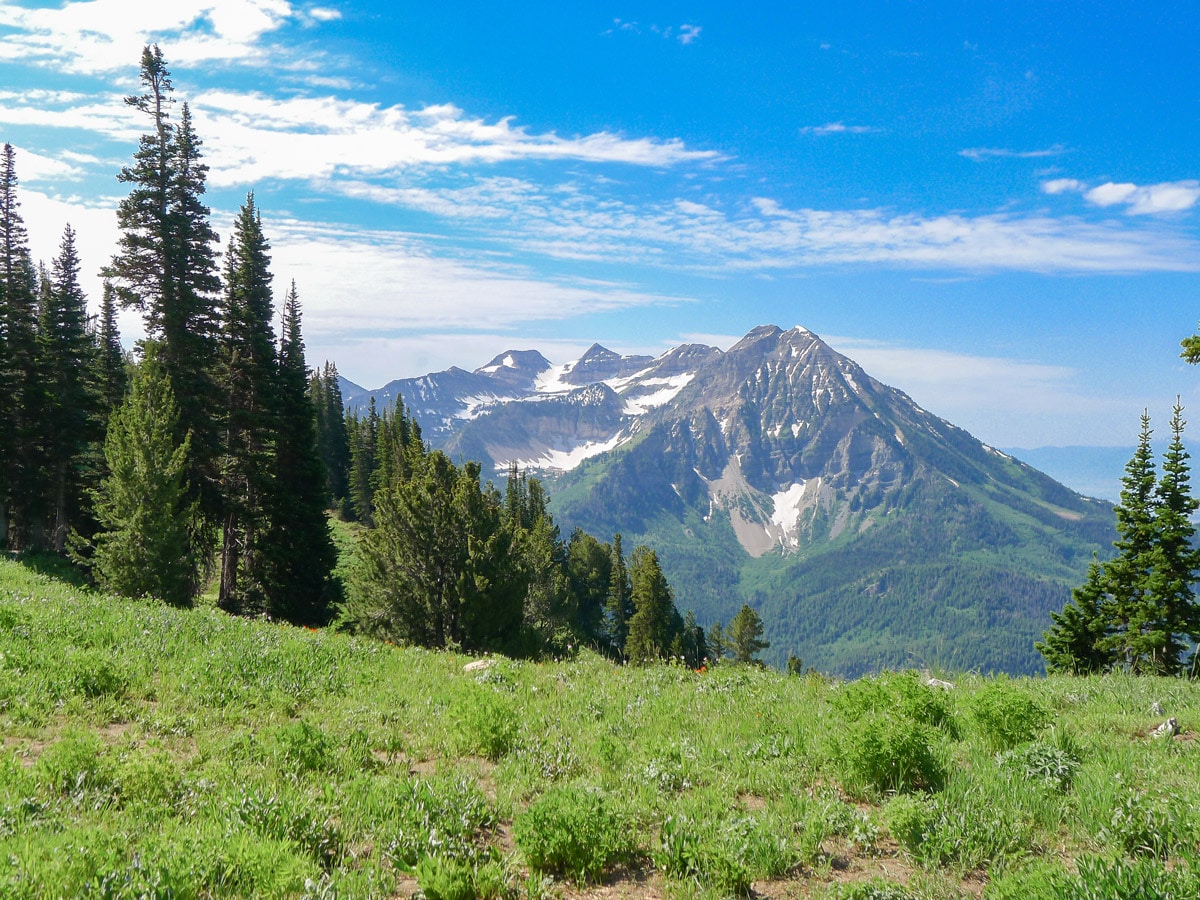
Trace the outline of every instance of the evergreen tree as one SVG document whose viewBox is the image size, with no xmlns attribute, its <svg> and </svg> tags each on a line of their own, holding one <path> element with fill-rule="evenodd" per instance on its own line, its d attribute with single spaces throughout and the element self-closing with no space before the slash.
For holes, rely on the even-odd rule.
<svg viewBox="0 0 1200 900">
<path fill-rule="evenodd" d="M 568 541 L 566 551 L 567 576 L 575 608 L 575 630 L 583 638 L 601 647 L 605 637 L 605 617 L 606 603 L 612 579 L 612 548 L 579 528 L 575 528 Z"/>
<path fill-rule="evenodd" d="M 1044 641 L 1035 644 L 1035 648 L 1045 659 L 1048 672 L 1080 675 L 1105 672 L 1117 661 L 1114 651 L 1105 648 L 1111 629 L 1109 622 L 1109 595 L 1106 567 L 1097 561 L 1092 561 L 1084 584 L 1072 590 L 1072 598 L 1059 613 L 1051 613 L 1052 626 L 1044 635 Z"/>
<path fill-rule="evenodd" d="M 727 634 L 736 661 L 747 664 L 757 662 L 755 658 L 760 651 L 770 648 L 770 643 L 761 639 L 764 629 L 761 618 L 757 612 L 747 604 L 743 604 L 738 613 L 730 620 Z"/>
<path fill-rule="evenodd" d="M 362 419 L 355 414 L 348 419 L 347 428 L 350 440 L 351 463 L 349 485 L 351 506 L 357 520 L 367 525 L 373 525 L 374 488 L 376 463 L 375 458 L 379 435 L 380 418 L 377 411 L 375 399 L 372 395 L 369 402 L 368 415 Z"/>
<path fill-rule="evenodd" d="M 64 549 L 69 529 L 81 512 L 88 445 L 102 441 L 104 428 L 100 399 L 89 379 L 96 349 L 87 330 L 86 298 L 77 280 L 80 267 L 73 230 L 67 225 L 49 278 L 45 281 L 37 338 L 38 367 L 43 388 L 38 419 L 42 436 L 42 464 L 47 474 L 51 517 L 51 545 L 60 552 Z"/>
<path fill-rule="evenodd" d="M 1112 631 L 1101 641 L 1101 649 L 1114 655 L 1116 662 L 1135 672 L 1154 671 L 1156 650 L 1161 645 L 1162 635 L 1156 634 L 1148 591 L 1157 540 L 1155 520 L 1156 483 L 1149 414 L 1143 412 L 1138 445 L 1125 470 L 1119 502 L 1115 510 L 1118 539 L 1113 543 L 1117 553 L 1105 566 L 1105 588 L 1108 596 L 1102 606 Z"/>
<path fill-rule="evenodd" d="M 629 630 L 629 621 L 634 612 L 632 600 L 632 589 L 629 573 L 622 549 L 622 538 L 619 532 L 613 536 L 612 548 L 611 575 L 605 609 L 606 629 L 609 645 L 618 657 L 627 657 L 626 646 Z"/>
<path fill-rule="evenodd" d="M 1147 602 L 1152 613 L 1151 620 L 1142 626 L 1148 632 L 1162 635 L 1161 640 L 1149 654 L 1153 668 L 1166 674 L 1178 674 L 1182 665 L 1182 657 L 1189 643 L 1194 645 L 1200 637 L 1200 611 L 1193 586 L 1200 575 L 1200 552 L 1195 545 L 1195 527 L 1191 519 L 1200 504 L 1190 494 L 1189 455 L 1183 444 L 1182 435 L 1185 423 L 1182 417 L 1182 408 L 1177 398 L 1171 422 L 1172 439 L 1163 458 L 1155 496 L 1154 525 L 1156 536 L 1152 572 L 1148 583 Z"/>
<path fill-rule="evenodd" d="M 12 549 L 24 549 L 36 542 L 39 493 L 38 477 L 40 448 L 36 439 L 40 397 L 37 381 L 36 358 L 37 276 L 28 247 L 28 237 L 19 208 L 14 147 L 6 143 L 0 156 L 0 531 L 0 548 L 6 544 Z"/>
<path fill-rule="evenodd" d="M 666 656 L 671 647 L 677 629 L 672 629 L 673 617 L 679 616 L 674 607 L 670 588 L 662 572 L 655 552 L 648 547 L 638 546 L 633 553 L 630 566 L 631 594 L 634 612 L 628 621 L 628 634 L 625 644 L 625 652 L 631 663 L 643 665 Z"/>
<path fill-rule="evenodd" d="M 392 640 L 439 648 L 450 647 L 473 651 L 510 648 L 519 635 L 526 585 L 510 562 L 511 530 L 504 525 L 499 494 L 480 488 L 478 464 L 469 463 L 459 471 L 444 454 L 436 451 L 422 457 L 412 476 L 376 493 L 376 526 L 363 536 L 360 546 L 361 565 L 355 577 L 357 588 L 347 606 L 347 619 L 356 629 Z"/>
<path fill-rule="evenodd" d="M 717 621 L 707 630 L 706 637 L 710 660 L 714 663 L 720 662 L 728 654 L 729 648 L 724 630 L 721 622 Z"/>
<path fill-rule="evenodd" d="M 310 382 L 310 391 L 315 412 L 319 453 L 326 475 L 326 491 L 328 508 L 344 511 L 349 495 L 349 483 L 351 463 L 350 447 L 343 401 L 336 366 L 327 360 L 322 370 L 314 374 Z"/>
<path fill-rule="evenodd" d="M 269 527 L 261 542 L 262 569 L 267 611 L 274 617 L 298 624 L 314 626 L 328 623 L 334 593 L 331 575 L 337 560 L 325 513 L 325 478 L 317 452 L 315 419 L 307 387 L 299 301 L 294 282 L 285 300 L 283 330 L 279 347 L 275 447 L 269 504 Z"/>
<path fill-rule="evenodd" d="M 189 606 L 198 588 L 199 568 L 190 528 L 196 512 L 194 502 L 189 501 L 186 480 L 188 441 L 176 442 L 179 414 L 164 366 L 157 359 L 155 344 L 148 343 L 144 360 L 135 371 L 130 392 L 111 420 L 104 448 L 109 474 L 93 498 L 96 518 L 99 524 L 90 563 L 100 586 L 117 594 L 135 597 L 152 596 L 174 605 Z"/>
<path fill-rule="evenodd" d="M 143 94 L 126 97 L 126 103 L 149 118 L 152 130 L 142 136 L 132 165 L 122 168 L 118 180 L 131 186 L 129 195 L 118 205 L 119 246 L 106 271 L 122 304 L 145 312 L 147 334 L 162 346 L 159 353 L 180 405 L 179 439 L 190 433 L 189 481 L 206 523 L 216 523 L 222 510 L 217 484 L 218 404 L 213 374 L 218 356 L 216 300 L 220 286 L 216 262 L 216 235 L 208 222 L 209 209 L 202 203 L 207 168 L 200 160 L 200 142 L 193 130 L 186 104 L 178 129 L 172 123 L 173 87 L 160 49 L 155 45 L 143 49 L 140 71 Z M 203 545 L 208 544 L 208 535 L 199 535 Z"/>
<path fill-rule="evenodd" d="M 262 610 L 265 600 L 257 542 L 267 523 L 267 503 L 271 488 L 271 461 L 274 450 L 276 357 L 272 327 L 273 316 L 269 249 L 251 193 L 239 213 L 226 257 L 226 282 L 221 349 L 220 382 L 224 412 L 220 482 L 223 505 L 221 571 L 218 605 L 228 611 L 240 613 Z"/>
<path fill-rule="evenodd" d="M 115 293 L 110 282 L 105 279 L 95 338 L 97 347 L 94 380 L 104 410 L 109 413 L 117 408 L 123 399 L 128 383 L 127 361 L 121 343 L 117 320 Z"/>
</svg>

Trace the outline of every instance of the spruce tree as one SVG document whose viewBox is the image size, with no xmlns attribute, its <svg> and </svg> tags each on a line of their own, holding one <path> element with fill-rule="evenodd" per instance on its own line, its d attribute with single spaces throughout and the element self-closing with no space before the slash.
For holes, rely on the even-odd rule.
<svg viewBox="0 0 1200 900">
<path fill-rule="evenodd" d="M 272 326 L 273 313 L 269 249 L 252 193 L 240 210 L 227 253 L 219 377 L 222 405 L 222 454 L 220 460 L 220 491 L 223 502 L 219 607 L 237 613 L 261 611 L 265 602 L 257 542 L 267 523 L 267 502 L 271 489 L 271 459 L 274 451 L 276 356 Z"/>
<path fill-rule="evenodd" d="M 374 523 L 373 508 L 376 461 L 375 457 L 378 443 L 380 418 L 377 411 L 375 398 L 371 396 L 368 413 L 364 418 L 355 414 L 348 419 L 347 428 L 350 440 L 351 464 L 349 480 L 350 500 L 357 521 L 369 526 Z"/>
<path fill-rule="evenodd" d="M 1059 613 L 1051 613 L 1052 627 L 1043 634 L 1044 640 L 1034 645 L 1044 658 L 1048 672 L 1079 675 L 1101 673 L 1111 668 L 1116 660 L 1116 653 L 1107 646 L 1112 630 L 1109 617 L 1110 609 L 1110 596 L 1106 566 L 1095 560 L 1090 565 L 1085 583 L 1073 589 L 1072 598 Z"/>
<path fill-rule="evenodd" d="M 1154 505 L 1154 523 L 1156 538 L 1152 572 L 1148 583 L 1147 602 L 1152 618 L 1144 630 L 1163 636 L 1149 654 L 1152 668 L 1165 674 L 1178 674 L 1183 664 L 1182 657 L 1189 644 L 1194 645 L 1200 637 L 1200 611 L 1193 586 L 1200 575 L 1200 553 L 1195 544 L 1195 527 L 1191 519 L 1200 504 L 1191 496 L 1190 485 L 1189 456 L 1182 439 L 1185 423 L 1182 417 L 1182 408 L 1177 398 L 1171 422 L 1172 440 L 1163 457 Z"/>
<path fill-rule="evenodd" d="M 95 337 L 96 353 L 93 377 L 95 388 L 101 399 L 101 405 L 106 411 L 106 415 L 119 406 L 124 396 L 128 383 L 127 361 L 121 343 L 117 320 L 116 299 L 111 283 L 105 279 Z"/>
<path fill-rule="evenodd" d="M 764 628 L 761 618 L 757 612 L 747 604 L 743 604 L 738 613 L 730 620 L 727 631 L 727 636 L 736 661 L 747 664 L 755 662 L 757 654 L 770 647 L 770 643 L 762 639 Z"/>
<path fill-rule="evenodd" d="M 144 311 L 147 334 L 162 346 L 159 353 L 180 405 L 179 439 L 190 433 L 189 481 L 208 527 L 218 520 L 222 507 L 217 486 L 217 392 L 212 378 L 217 359 L 217 297 L 220 285 L 216 261 L 216 235 L 208 221 L 209 210 L 202 201 L 207 171 L 186 105 L 178 129 L 172 124 L 173 86 L 158 45 L 144 47 L 139 74 L 144 93 L 126 98 L 126 103 L 148 117 L 152 129 L 141 137 L 132 165 L 122 168 L 117 180 L 130 185 L 130 194 L 118 204 L 119 246 L 104 274 L 112 281 L 120 304 Z M 198 536 L 206 546 L 208 534 Z"/>
<path fill-rule="evenodd" d="M 154 343 L 145 345 L 145 358 L 135 371 L 129 394 L 111 419 L 105 443 L 105 455 L 109 473 L 92 500 L 99 525 L 89 561 L 99 586 L 122 595 L 134 597 L 151 596 L 177 606 L 189 606 L 199 587 L 199 567 L 191 532 L 196 512 L 195 502 L 189 500 L 186 479 L 188 440 L 176 441 L 179 413 L 164 365 L 158 360 Z"/>
<path fill-rule="evenodd" d="M 631 596 L 631 587 L 629 573 L 623 553 L 621 533 L 616 533 L 613 538 L 612 547 L 611 575 L 605 610 L 606 628 L 609 645 L 615 655 L 622 658 L 626 656 L 626 644 L 629 628 L 629 620 L 634 611 Z"/>
<path fill-rule="evenodd" d="M 673 618 L 678 616 L 674 607 L 671 590 L 662 572 L 655 552 L 646 546 L 638 546 L 633 553 L 630 566 L 631 596 L 634 612 L 628 622 L 628 634 L 625 644 L 626 655 L 631 663 L 643 665 L 666 656 L 671 647 L 675 632 L 672 626 Z"/>
<path fill-rule="evenodd" d="M 36 361 L 37 275 L 28 246 L 28 236 L 19 208 L 15 151 L 7 142 L 0 157 L 0 530 L 0 547 L 23 550 L 36 540 L 37 526 L 33 520 L 39 515 L 38 478 L 40 449 L 37 439 L 37 419 L 39 408 Z"/>
<path fill-rule="evenodd" d="M 1161 643 L 1161 635 L 1157 634 L 1149 594 L 1149 580 L 1153 568 L 1157 535 L 1155 520 L 1156 486 L 1157 481 L 1150 441 L 1152 434 L 1149 415 L 1145 411 L 1142 415 L 1138 445 L 1125 470 L 1119 502 L 1115 509 L 1118 538 L 1114 543 L 1116 554 L 1105 566 L 1105 586 L 1108 596 L 1102 607 L 1112 631 L 1100 643 L 1101 650 L 1112 653 L 1116 663 L 1138 673 L 1155 671 L 1155 650 Z"/>
<path fill-rule="evenodd" d="M 351 461 L 349 438 L 347 430 L 343 399 L 336 366 L 327 360 L 322 370 L 314 374 L 310 383 L 310 390 L 317 423 L 317 436 L 319 452 L 326 474 L 327 503 L 329 508 L 341 511 L 345 509 L 349 493 L 349 484 Z"/>
<path fill-rule="evenodd" d="M 60 552 L 64 549 L 69 529 L 81 513 L 83 485 L 87 463 L 85 457 L 89 446 L 102 440 L 104 424 L 101 415 L 101 401 L 90 380 L 95 350 L 87 325 L 86 298 L 78 282 L 80 264 L 75 245 L 75 234 L 68 224 L 63 235 L 59 252 L 44 290 L 37 337 L 38 366 L 43 387 L 39 419 L 43 441 L 42 463 L 47 473 L 51 516 L 51 545 Z"/>
<path fill-rule="evenodd" d="M 262 573 L 268 613 L 278 619 L 311 627 L 328 623 L 334 594 L 331 576 L 337 558 L 325 513 L 326 504 L 324 471 L 317 453 L 314 411 L 308 393 L 299 301 L 294 281 L 285 300 L 278 364 L 276 422 L 273 469 L 268 510 L 270 523 L 261 543 Z"/>
</svg>

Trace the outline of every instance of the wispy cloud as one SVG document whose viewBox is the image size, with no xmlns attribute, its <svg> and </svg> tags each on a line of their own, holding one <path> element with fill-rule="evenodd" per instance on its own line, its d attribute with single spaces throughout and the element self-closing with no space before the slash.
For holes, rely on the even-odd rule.
<svg viewBox="0 0 1200 900">
<path fill-rule="evenodd" d="M 0 43 L 0 60 L 23 60 L 57 67 L 70 72 L 94 74 L 126 70 L 132 56 L 146 43 L 159 42 L 171 61 L 180 64 L 239 61 L 263 61 L 261 37 L 302 16 L 285 0 L 172 0 L 166 3 L 147 0 L 76 0 L 53 8 L 27 8 L 10 3 L 0 4 L 0 25 L 16 30 Z M 307 13 L 320 21 L 317 8 Z"/>
<path fill-rule="evenodd" d="M 800 133 L 821 136 L 840 134 L 859 134 L 874 133 L 880 130 L 872 126 L 856 125 L 847 125 L 839 121 L 817 126 L 807 126 L 800 129 Z"/>
<path fill-rule="evenodd" d="M 991 158 L 1003 158 L 1032 159 L 1059 156 L 1070 152 L 1066 146 L 1061 144 L 1055 144 L 1048 148 L 1031 150 L 1016 150 L 1005 148 L 968 148 L 960 151 L 958 154 L 973 161 L 979 162 Z"/>
<path fill-rule="evenodd" d="M 1073 368 L 1002 357 L 980 356 L 850 337 L 830 336 L 824 340 L 859 363 L 873 376 L 908 393 L 917 403 L 995 446 L 1012 446 L 1020 440 L 1033 441 L 1032 446 L 1061 443 L 1067 433 L 1080 443 L 1109 441 L 1108 423 L 1128 414 L 1129 399 L 1090 394 L 1080 382 L 1081 374 Z"/>
<path fill-rule="evenodd" d="M 513 178 L 483 178 L 458 188 L 392 187 L 348 179 L 330 187 L 356 197 L 418 209 L 448 219 L 490 241 L 562 259 L 616 261 L 718 274 L 796 270 L 814 266 L 864 263 L 966 271 L 1009 270 L 1051 272 L 1193 271 L 1200 267 L 1200 244 L 1169 231 L 1038 215 L 1003 214 L 922 216 L 879 209 L 851 210 L 791 209 L 768 197 L 727 205 L 682 199 L 640 206 L 615 196 L 594 194 L 575 184 L 541 185 Z"/>
<path fill-rule="evenodd" d="M 1044 182 L 1041 187 L 1046 194 L 1079 193 L 1090 204 L 1101 208 L 1124 206 L 1128 215 L 1148 215 L 1183 212 L 1193 208 L 1200 200 L 1200 181 L 1191 179 L 1140 186 L 1130 182 L 1115 183 L 1110 181 L 1091 187 L 1077 179 L 1063 178 Z"/>
<path fill-rule="evenodd" d="M 678 26 L 662 26 L 657 24 L 643 25 L 636 21 L 625 20 L 618 18 L 614 18 L 612 27 L 605 30 L 602 34 L 609 35 L 620 33 L 639 35 L 649 33 L 667 39 L 674 38 L 684 45 L 689 45 L 699 40 L 702 30 L 702 26 L 689 23 L 685 23 Z"/>
</svg>

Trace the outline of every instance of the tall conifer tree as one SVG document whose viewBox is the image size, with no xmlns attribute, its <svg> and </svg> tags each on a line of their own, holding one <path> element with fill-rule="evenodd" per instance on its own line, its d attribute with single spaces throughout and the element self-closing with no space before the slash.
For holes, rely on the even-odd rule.
<svg viewBox="0 0 1200 900">
<path fill-rule="evenodd" d="M 38 362 L 44 389 L 39 417 L 44 443 L 42 462 L 48 477 L 51 544 L 58 551 L 64 550 L 68 531 L 81 512 L 87 449 L 102 440 L 101 402 L 90 379 L 96 349 L 87 330 L 86 298 L 78 282 L 80 264 L 75 244 L 75 234 L 68 224 L 63 235 L 59 252 L 44 290 L 38 330 Z"/>
<path fill-rule="evenodd" d="M 323 467 L 317 453 L 314 411 L 308 392 L 299 300 L 294 281 L 285 300 L 282 335 L 279 348 L 275 449 L 269 511 L 271 520 L 262 541 L 262 570 L 268 611 L 273 617 L 308 626 L 323 625 L 329 621 L 334 588 L 330 578 L 337 559 L 325 513 L 325 483 Z"/>
<path fill-rule="evenodd" d="M 267 522 L 275 423 L 276 387 L 276 357 L 272 324 L 273 314 L 269 249 L 252 193 L 240 210 L 227 253 L 219 379 L 222 393 L 223 431 L 220 482 L 223 504 L 220 587 L 218 605 L 231 612 L 253 612 L 263 607 L 264 591 L 256 543 Z"/>
<path fill-rule="evenodd" d="M 178 129 L 172 124 L 173 89 L 162 53 L 156 45 L 144 47 L 139 74 L 144 93 L 127 97 L 125 102 L 148 117 L 152 129 L 141 137 L 133 164 L 122 169 L 117 179 L 131 186 L 129 195 L 118 205 L 119 247 L 106 271 L 122 304 L 143 310 L 148 335 L 161 344 L 161 358 L 180 405 L 179 438 L 190 433 L 189 481 L 207 524 L 215 523 L 221 510 L 216 471 L 218 439 L 214 424 L 217 418 L 217 393 L 212 379 L 217 357 L 217 298 L 219 287 L 216 260 L 217 237 L 208 222 L 209 209 L 203 204 L 207 167 L 201 162 L 200 145 L 185 104 Z M 208 544 L 209 534 L 198 535 L 201 544 Z"/>
<path fill-rule="evenodd" d="M 33 523 L 39 452 L 36 437 L 36 421 L 38 402 L 36 362 L 37 277 L 29 250 L 27 233 L 19 208 L 15 151 L 7 142 L 0 156 L 0 526 L 0 545 L 22 550 L 31 543 Z"/>
</svg>

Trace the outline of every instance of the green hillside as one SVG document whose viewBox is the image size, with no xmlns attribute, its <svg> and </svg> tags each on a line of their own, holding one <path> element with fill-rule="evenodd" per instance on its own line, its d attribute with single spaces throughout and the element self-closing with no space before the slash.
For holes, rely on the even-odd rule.
<svg viewBox="0 0 1200 900">
<path fill-rule="evenodd" d="M 986 454 L 987 471 L 958 463 L 956 480 L 920 473 L 873 507 L 861 503 L 836 535 L 828 518 L 814 517 L 804 546 L 785 554 L 777 548 L 753 559 L 738 543 L 727 510 L 713 507 L 692 469 L 692 457 L 680 453 L 662 428 L 615 452 L 587 462 L 550 486 L 557 521 L 600 534 L 622 529 L 628 542 L 643 542 L 656 547 L 681 609 L 694 609 L 701 623 L 727 622 L 744 601 L 760 610 L 772 645 L 765 657 L 780 667 L 792 652 L 820 671 L 853 677 L 886 667 L 944 665 L 960 670 L 1030 674 L 1042 672 L 1042 659 L 1032 647 L 1049 625 L 1049 612 L 1061 609 L 1074 586 L 1082 582 L 1093 554 L 1108 555 L 1114 533 L 1109 505 L 1081 498 L 1032 469 L 996 454 Z"/>
<path fill-rule="evenodd" d="M 950 676 L 953 687 L 928 686 L 914 673 L 847 683 L 725 664 L 701 673 L 677 667 L 621 668 L 590 654 L 543 664 L 494 659 L 487 668 L 467 670 L 469 659 L 288 626 L 99 595 L 10 560 L 0 560 L 0 895 L 7 897 L 389 897 L 452 898 L 730 896 L 873 898 L 1186 897 L 1200 892 L 1196 858 L 1200 810 L 1200 695 L 1185 681 L 1120 676 L 1010 680 Z M 1176 717 L 1181 736 L 1156 739 L 1146 733 L 1167 716 Z"/>
</svg>

